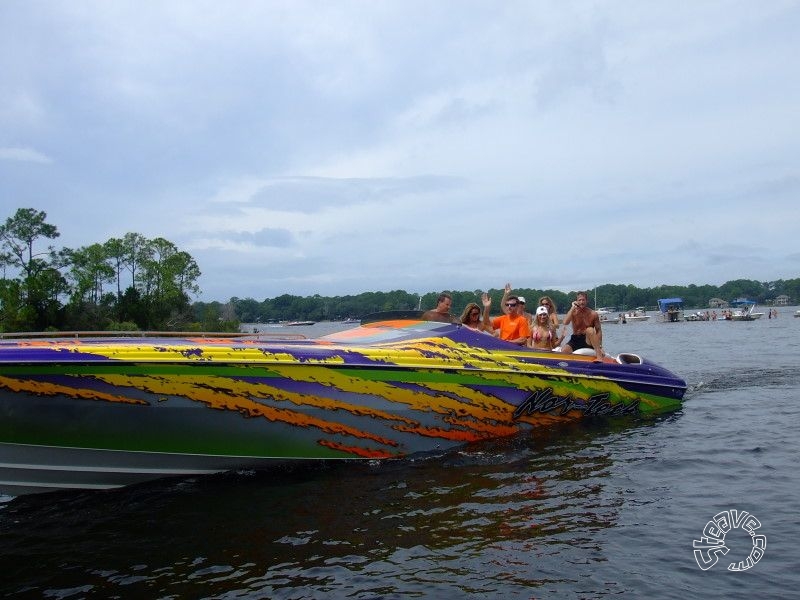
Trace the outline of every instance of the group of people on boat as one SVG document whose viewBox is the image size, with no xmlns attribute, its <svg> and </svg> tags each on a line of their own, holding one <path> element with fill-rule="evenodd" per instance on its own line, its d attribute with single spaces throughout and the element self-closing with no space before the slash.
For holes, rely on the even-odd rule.
<svg viewBox="0 0 800 600">
<path fill-rule="evenodd" d="M 540 350 L 570 353 L 586 348 L 592 348 L 599 359 L 603 357 L 601 322 L 598 313 L 588 307 L 588 294 L 579 291 L 561 323 L 555 303 L 549 296 L 541 296 L 534 313 L 527 312 L 525 296 L 513 294 L 511 284 L 506 284 L 501 302 L 502 315 L 491 317 L 492 301 L 488 293 L 483 293 L 481 298 L 482 308 L 475 302 L 469 302 L 459 318 L 451 316 L 452 296 L 444 291 L 438 296 L 436 308 L 424 312 L 422 316 L 424 320 L 459 323 L 468 328 L 486 333 L 515 344 Z M 568 327 L 572 326 L 572 334 L 564 344 Z"/>
</svg>

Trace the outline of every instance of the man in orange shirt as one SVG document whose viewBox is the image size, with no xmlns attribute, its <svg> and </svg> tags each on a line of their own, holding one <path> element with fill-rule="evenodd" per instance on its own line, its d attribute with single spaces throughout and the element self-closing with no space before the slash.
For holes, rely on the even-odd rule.
<svg viewBox="0 0 800 600">
<path fill-rule="evenodd" d="M 505 306 L 508 310 L 507 314 L 492 319 L 492 325 L 495 330 L 499 330 L 499 337 L 504 340 L 520 345 L 525 345 L 531 334 L 529 325 L 525 318 L 521 313 L 521 308 L 523 305 L 518 302 L 518 297 L 510 294 L 506 299 Z"/>
</svg>

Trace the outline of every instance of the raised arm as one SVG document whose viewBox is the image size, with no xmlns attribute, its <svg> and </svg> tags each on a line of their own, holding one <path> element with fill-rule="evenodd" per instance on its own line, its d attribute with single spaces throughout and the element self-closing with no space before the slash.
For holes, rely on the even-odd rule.
<svg viewBox="0 0 800 600">
<path fill-rule="evenodd" d="M 508 314 L 510 309 L 505 305 L 509 295 L 511 294 L 512 288 L 510 282 L 505 284 L 504 292 L 503 296 L 501 300 L 501 309 L 504 314 Z"/>
<path fill-rule="evenodd" d="M 491 322 L 490 313 L 491 306 L 492 302 L 490 296 L 485 291 L 482 295 L 482 303 L 484 308 L 482 320 L 482 326 L 484 330 L 492 334 L 494 330 Z"/>
</svg>

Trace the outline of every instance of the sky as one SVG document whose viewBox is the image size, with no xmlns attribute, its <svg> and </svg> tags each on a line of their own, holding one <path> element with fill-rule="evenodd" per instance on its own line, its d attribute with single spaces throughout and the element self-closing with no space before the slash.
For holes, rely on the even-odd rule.
<svg viewBox="0 0 800 600">
<path fill-rule="evenodd" d="M 286 294 L 334 296 L 396 290 L 419 293 L 512 287 L 572 291 L 609 283 L 639 286 L 720 284 L 735 279 L 773 280 L 799 278 L 800 101 L 800 1 L 671 2 L 538 0 L 186 1 L 1 0 L 0 5 L 0 223 L 23 207 L 44 211 L 60 233 L 56 247 L 80 248 L 131 232 L 165 238 L 193 256 L 201 271 L 199 301 L 262 300 Z"/>
</svg>

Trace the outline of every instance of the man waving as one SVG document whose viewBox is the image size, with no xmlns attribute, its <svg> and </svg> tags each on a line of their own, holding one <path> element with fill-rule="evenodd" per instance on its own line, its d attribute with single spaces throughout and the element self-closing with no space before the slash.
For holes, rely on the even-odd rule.
<svg viewBox="0 0 800 600">
<path fill-rule="evenodd" d="M 518 297 L 514 295 L 510 295 L 506 297 L 505 306 L 508 310 L 507 314 L 492 319 L 492 325 L 495 330 L 499 330 L 499 338 L 520 345 L 525 345 L 531 334 L 528 322 L 522 314 L 520 309 L 523 305 L 518 302 Z"/>
</svg>

